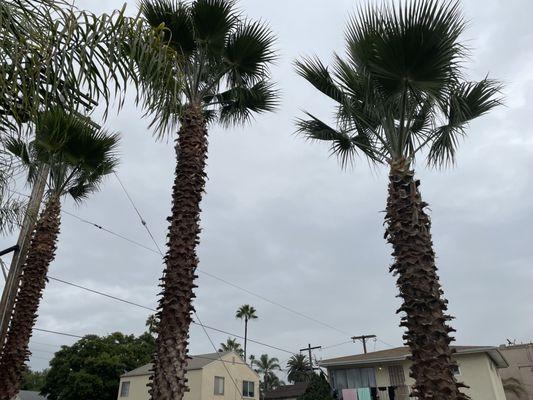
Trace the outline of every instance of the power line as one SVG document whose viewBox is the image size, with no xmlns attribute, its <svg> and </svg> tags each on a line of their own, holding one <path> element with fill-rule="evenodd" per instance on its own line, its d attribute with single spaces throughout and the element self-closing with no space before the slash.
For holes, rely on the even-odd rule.
<svg viewBox="0 0 533 400">
<path fill-rule="evenodd" d="M 246 293 L 301 317 L 316 323 L 345 335 L 350 336 L 351 334 L 336 327 L 300 312 L 273 300 L 267 298 L 250 290 L 229 281 L 211 273 L 199 269 L 195 270 L 199 273 L 207 276 Z M 61 209 L 61 212 L 79 220 L 79 221 L 92 226 L 102 231 L 104 231 L 112 235 L 155 254 L 163 255 L 156 241 L 147 224 L 142 224 L 144 226 L 158 250 L 154 249 L 143 244 L 111 230 L 101 225 L 78 216 L 70 212 Z M 28 197 L 27 195 L 13 190 L 11 192 Z M 141 221 L 144 221 L 141 215 L 140 217 Z M 128 195 L 130 199 L 132 198 Z"/>
<path fill-rule="evenodd" d="M 110 299 L 134 306 L 154 312 L 158 311 L 151 307 L 146 306 L 100 291 L 96 290 L 77 284 L 61 279 L 55 277 L 49 276 L 48 279 L 65 284 L 71 286 L 99 295 L 106 297 Z M 203 327 L 207 329 L 226 334 L 237 338 L 244 339 L 244 337 L 240 335 L 194 321 L 192 321 L 193 324 L 199 326 Z M 253 339 L 247 338 L 248 341 L 259 345 L 277 350 L 291 354 L 295 354 L 294 352 Z"/>
<path fill-rule="evenodd" d="M 83 336 L 62 332 L 50 330 L 39 328 L 33 328 L 33 330 L 42 332 L 60 335 L 65 336 L 82 339 L 84 338 Z"/>
</svg>

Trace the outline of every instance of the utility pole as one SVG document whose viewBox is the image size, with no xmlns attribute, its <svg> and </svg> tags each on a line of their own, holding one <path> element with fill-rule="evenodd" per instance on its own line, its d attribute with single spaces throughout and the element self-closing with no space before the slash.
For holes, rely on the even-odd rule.
<svg viewBox="0 0 533 400">
<path fill-rule="evenodd" d="M 304 351 L 308 351 L 309 361 L 310 366 L 310 370 L 312 371 L 314 370 L 313 366 L 312 355 L 312 350 L 319 349 L 322 347 L 320 346 L 311 347 L 311 344 L 308 344 L 308 347 L 303 349 L 300 349 L 300 352 Z"/>
<path fill-rule="evenodd" d="M 14 251 L 13 256 L 0 302 L 0 349 L 3 347 L 5 340 L 20 281 L 22 270 L 27 254 L 42 200 L 49 172 L 49 166 L 41 166 L 38 170 L 38 177 L 32 188 L 25 215 L 19 236 L 17 242 L 18 249 Z"/>
<path fill-rule="evenodd" d="M 363 345 L 364 353 L 367 354 L 366 339 L 376 338 L 376 335 L 362 335 L 360 336 L 355 336 L 351 338 L 354 342 L 354 344 L 356 340 L 358 340 L 362 341 Z"/>
</svg>

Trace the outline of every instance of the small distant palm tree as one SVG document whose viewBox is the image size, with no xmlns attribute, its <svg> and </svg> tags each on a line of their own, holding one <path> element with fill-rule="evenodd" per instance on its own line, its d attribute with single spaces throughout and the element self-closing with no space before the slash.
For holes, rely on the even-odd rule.
<svg viewBox="0 0 533 400">
<path fill-rule="evenodd" d="M 248 321 L 256 319 L 259 317 L 256 314 L 256 309 L 250 305 L 246 304 L 241 306 L 236 313 L 236 318 L 239 319 L 244 320 L 245 325 L 244 346 L 244 357 L 246 361 L 247 345 Z"/>
<path fill-rule="evenodd" d="M 295 354 L 288 360 L 287 364 L 288 372 L 287 377 L 288 381 L 293 383 L 302 382 L 309 382 L 311 377 L 313 373 L 311 368 L 311 364 L 306 356 L 302 354 Z"/>
<path fill-rule="evenodd" d="M 233 0 L 200 0 L 190 1 L 168 0 L 140 0 L 141 10 L 149 25 L 163 32 L 169 54 L 175 54 L 174 75 L 170 86 L 182 89 L 177 96 L 171 95 L 156 103 L 162 106 L 154 110 L 158 130 L 163 131 L 175 124 L 179 125 L 175 147 L 177 160 L 172 195 L 172 206 L 160 301 L 158 311 L 160 322 L 153 363 L 153 373 L 150 391 L 152 400 L 182 400 L 187 388 L 186 367 L 187 363 L 189 328 L 192 320 L 194 291 L 198 259 L 196 249 L 200 239 L 200 206 L 207 178 L 206 163 L 208 152 L 208 124 L 219 122 L 226 126 L 243 123 L 250 120 L 254 114 L 275 110 L 277 95 L 270 82 L 269 68 L 275 57 L 273 49 L 274 37 L 269 29 L 261 22 L 253 22 L 243 16 Z M 145 74 L 146 81 L 151 82 L 150 74 Z"/>
<path fill-rule="evenodd" d="M 385 237 L 392 246 L 394 262 L 390 269 L 396 278 L 403 304 L 399 310 L 402 314 L 400 325 L 406 328 L 405 340 L 412 353 L 411 375 L 415 381 L 414 396 L 421 400 L 435 399 L 462 400 L 468 397 L 459 390 L 464 385 L 456 381 L 453 372 L 455 363 L 451 346 L 453 329 L 448 325 L 447 305 L 438 276 L 431 234 L 431 220 L 420 192 L 420 181 L 414 176 L 415 157 L 425 156 L 429 166 L 443 167 L 453 162 L 459 145 L 469 123 L 498 105 L 499 83 L 486 79 L 476 82 L 465 81 L 462 69 L 465 58 L 465 47 L 460 40 L 465 24 L 457 1 L 411 0 L 403 2 L 361 7 L 359 13 L 350 21 L 346 35 L 346 58 L 335 55 L 332 67 L 328 68 L 317 58 L 309 58 L 297 63 L 297 72 L 318 90 L 336 103 L 335 127 L 309 114 L 298 123 L 299 131 L 311 139 L 331 142 L 331 153 L 338 156 L 343 167 L 350 166 L 358 155 L 364 155 L 370 162 L 386 165 L 389 171 L 388 194 L 385 219 L 386 227 Z"/>
<path fill-rule="evenodd" d="M 155 314 L 151 314 L 147 319 L 145 325 L 148 329 L 148 333 L 152 335 L 154 335 L 157 333 L 157 329 L 159 321 L 158 320 L 156 315 Z"/>
<path fill-rule="evenodd" d="M 220 345 L 219 352 L 223 352 L 232 351 L 236 353 L 242 358 L 244 359 L 244 351 L 241 346 L 241 344 L 237 342 L 238 341 L 234 338 L 228 338 L 226 342 L 227 343 L 221 343 Z"/>
<path fill-rule="evenodd" d="M 281 369 L 278 358 L 271 358 L 266 354 L 262 354 L 259 359 L 255 359 L 252 363 L 252 367 L 257 367 L 257 372 L 263 375 L 263 387 L 264 391 L 268 391 L 272 389 L 272 386 L 276 384 L 275 375 L 274 371 Z M 279 384 L 279 379 L 277 379 L 277 384 Z"/>
<path fill-rule="evenodd" d="M 502 379 L 503 388 L 506 393 L 511 393 L 519 400 L 523 399 L 527 399 L 527 392 L 522 382 L 518 379 L 511 377 L 510 378 Z"/>
<path fill-rule="evenodd" d="M 28 345 L 36 318 L 39 305 L 47 279 L 48 268 L 55 257 L 60 226 L 61 199 L 68 195 L 77 202 L 81 202 L 98 189 L 103 178 L 114 171 L 118 160 L 115 154 L 119 136 L 95 128 L 90 121 L 67 114 L 60 109 L 54 109 L 40 114 L 36 122 L 35 139 L 28 144 L 18 138 L 12 138 L 7 141 L 6 148 L 19 158 L 27 169 L 30 182 L 34 182 L 39 168 L 44 165 L 48 166 L 50 172 L 47 180 L 48 188 L 44 207 L 36 223 L 25 263 L 7 337 L 0 359 L 0 397 L 10 399 L 18 393 L 25 367 L 25 362 L 30 354 Z"/>
</svg>

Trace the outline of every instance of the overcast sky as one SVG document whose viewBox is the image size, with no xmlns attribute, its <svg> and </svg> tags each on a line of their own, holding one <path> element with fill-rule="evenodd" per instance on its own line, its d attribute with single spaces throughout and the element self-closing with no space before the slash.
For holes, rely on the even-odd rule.
<svg viewBox="0 0 533 400">
<path fill-rule="evenodd" d="M 240 129 L 211 128 L 208 167 L 209 179 L 202 207 L 202 233 L 199 251 L 201 269 L 337 328 L 333 329 L 304 318 L 201 274 L 198 283 L 196 308 L 203 323 L 242 335 L 243 325 L 233 316 L 240 305 L 248 303 L 256 307 L 259 319 L 250 324 L 249 337 L 295 352 L 308 344 L 328 346 L 347 341 L 350 335 L 377 334 L 379 341 L 370 343 L 370 350 L 402 345 L 399 317 L 394 313 L 399 305 L 394 279 L 388 272 L 391 250 L 383 239 L 383 211 L 386 198 L 387 170 L 372 169 L 362 160 L 351 171 L 342 171 L 325 144 L 307 142 L 294 134 L 294 121 L 305 109 L 331 121 L 332 105 L 293 72 L 292 61 L 303 55 L 318 55 L 328 63 L 334 51 L 343 52 L 343 33 L 348 16 L 357 7 L 358 1 L 293 0 L 243 1 L 239 5 L 250 17 L 268 22 L 278 37 L 279 60 L 272 73 L 283 94 L 278 113 L 258 116 L 254 122 Z M 449 303 L 458 345 L 500 345 L 508 338 L 529 342 L 533 336 L 531 312 L 533 269 L 532 227 L 533 223 L 533 131 L 531 120 L 533 101 L 533 2 L 526 0 L 464 0 L 463 7 L 469 25 L 464 37 L 473 55 L 467 71 L 471 79 L 482 79 L 486 74 L 505 83 L 505 106 L 473 123 L 459 152 L 456 168 L 443 171 L 429 171 L 421 161 L 417 166 L 423 196 L 430 205 L 439 273 Z M 162 262 L 158 255 L 63 215 L 57 255 L 49 274 L 155 308 Z M 157 142 L 131 100 L 118 115 L 112 114 L 104 126 L 122 133 L 120 176 L 160 245 L 164 249 L 175 160 L 172 140 Z M 149 312 L 51 281 L 47 286 L 36 327 L 76 334 L 142 333 Z M 152 248 L 152 243 L 115 178 L 111 176 L 100 191 L 79 207 L 67 200 L 63 208 Z M 73 343 L 73 338 L 36 332 L 31 342 L 33 369 L 44 369 L 58 345 Z M 202 330 L 191 327 L 191 354 L 214 351 Z M 361 344 L 347 344 L 316 352 L 317 359 L 362 352 Z M 77 4 L 97 13 L 121 6 L 121 0 L 79 0 Z M 276 356 L 283 362 L 291 355 L 249 343 L 249 353 Z M 228 335 L 209 332 L 217 347 Z M 0 238 L 2 248 L 15 244 L 13 238 Z"/>
</svg>

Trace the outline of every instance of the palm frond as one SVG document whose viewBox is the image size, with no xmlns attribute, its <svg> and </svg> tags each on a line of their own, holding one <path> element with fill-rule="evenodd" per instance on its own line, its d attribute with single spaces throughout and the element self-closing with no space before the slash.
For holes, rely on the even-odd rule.
<svg viewBox="0 0 533 400">
<path fill-rule="evenodd" d="M 236 124 L 240 124 L 250 120 L 254 114 L 274 111 L 278 104 L 278 92 L 271 83 L 261 81 L 250 87 L 236 87 L 215 96 L 216 101 L 220 104 L 220 110 L 219 119 L 221 123 L 227 126 Z"/>
<path fill-rule="evenodd" d="M 238 15 L 235 11 L 235 1 L 231 0 L 197 0 L 192 5 L 191 12 L 191 16 L 197 43 L 203 47 L 207 48 L 211 53 L 216 53 L 223 49 L 227 36 L 234 27 L 238 20 Z"/>
<path fill-rule="evenodd" d="M 275 39 L 268 26 L 261 22 L 246 22 L 239 25 L 235 31 L 228 38 L 225 49 L 224 58 L 229 69 L 228 78 L 231 86 L 235 86 L 244 84 L 249 85 L 256 83 L 268 75 L 268 65 L 272 63 L 276 58 L 274 48 Z"/>
<path fill-rule="evenodd" d="M 442 167 L 454 163 L 459 140 L 465 133 L 465 129 L 467 124 L 474 119 L 486 113 L 495 107 L 501 104 L 501 98 L 498 97 L 502 86 L 497 82 L 492 80 L 485 79 L 479 82 L 469 82 L 458 85 L 450 94 L 447 107 L 444 111 L 447 121 L 445 125 L 438 127 L 435 131 L 430 134 L 431 139 L 431 144 L 427 159 L 428 163 L 433 166 Z"/>
<path fill-rule="evenodd" d="M 344 101 L 344 93 L 338 88 L 330 74 L 327 67 L 317 58 L 305 58 L 301 61 L 295 61 L 296 72 L 310 83 L 317 89 L 335 101 L 341 103 Z"/>
<path fill-rule="evenodd" d="M 194 36 L 194 27 L 190 9 L 185 3 L 175 0 L 141 0 L 140 5 L 140 10 L 150 25 L 154 28 L 164 28 L 164 40 L 169 43 L 171 47 L 183 57 L 189 57 L 196 48 L 196 42 Z"/>
</svg>

